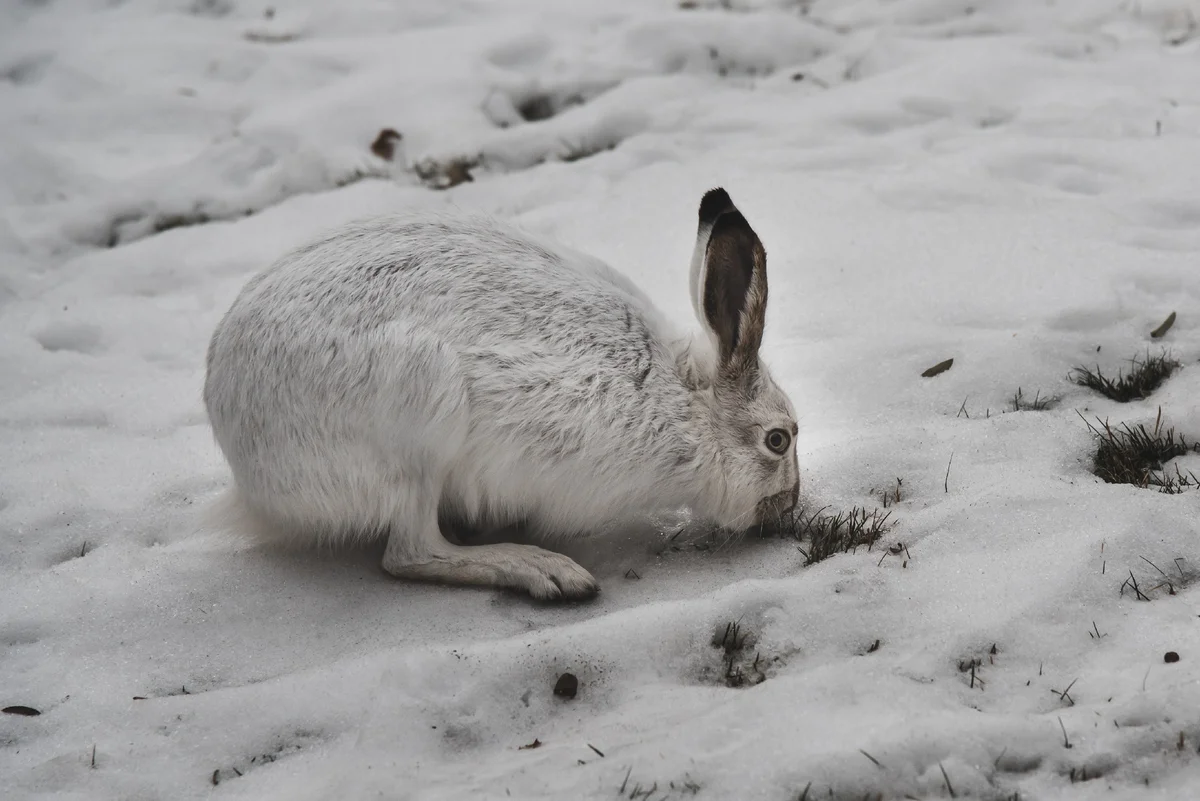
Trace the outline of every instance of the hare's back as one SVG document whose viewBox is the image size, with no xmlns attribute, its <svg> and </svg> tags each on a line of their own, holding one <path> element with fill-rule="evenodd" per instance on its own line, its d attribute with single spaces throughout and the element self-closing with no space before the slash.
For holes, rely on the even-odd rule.
<svg viewBox="0 0 1200 801">
<path fill-rule="evenodd" d="M 528 340 L 533 332 L 550 338 L 629 334 L 633 328 L 659 328 L 651 303 L 629 280 L 599 260 L 541 240 L 517 228 L 477 215 L 424 214 L 375 218 L 350 225 L 290 254 L 260 276 L 246 292 L 265 301 L 259 305 L 284 310 L 293 321 L 297 316 L 343 329 L 370 329 L 391 323 L 411 324 L 442 339 L 473 346 L 490 341 Z"/>
</svg>

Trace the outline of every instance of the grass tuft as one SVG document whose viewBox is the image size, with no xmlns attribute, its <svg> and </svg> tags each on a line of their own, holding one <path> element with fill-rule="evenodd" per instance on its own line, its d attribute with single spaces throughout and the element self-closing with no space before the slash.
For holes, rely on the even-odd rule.
<svg viewBox="0 0 1200 801">
<path fill-rule="evenodd" d="M 1031 400 L 1024 396 L 1022 388 L 1019 387 L 1010 401 L 1012 411 L 1016 412 L 1027 411 L 1043 411 L 1049 408 L 1055 404 L 1056 399 L 1049 397 L 1041 397 L 1040 390 L 1036 392 L 1034 398 Z"/>
<path fill-rule="evenodd" d="M 1153 426 L 1149 428 L 1144 424 L 1111 426 L 1107 420 L 1101 421 L 1097 417 L 1095 426 L 1080 415 L 1089 429 L 1100 441 L 1095 455 L 1093 473 L 1107 483 L 1128 484 L 1142 488 L 1154 488 L 1166 494 L 1178 494 L 1187 489 L 1200 487 L 1200 480 L 1190 471 L 1183 473 L 1176 464 L 1173 474 L 1163 468 L 1166 462 L 1191 452 L 1200 452 L 1200 447 L 1188 443 L 1182 435 L 1177 435 L 1173 428 L 1164 428 L 1160 409 Z"/>
<path fill-rule="evenodd" d="M 1148 352 L 1143 360 L 1132 358 L 1130 371 L 1126 375 L 1119 370 L 1115 379 L 1104 376 L 1098 365 L 1094 370 L 1080 366 L 1071 371 L 1070 378 L 1074 383 L 1095 390 L 1111 400 L 1123 403 L 1146 398 L 1166 380 L 1181 364 L 1164 352 L 1156 356 L 1150 356 Z"/>
<path fill-rule="evenodd" d="M 767 678 L 762 669 L 767 663 L 756 650 L 751 661 L 749 650 L 758 639 L 751 633 L 743 629 L 739 620 L 729 622 L 714 633 L 711 645 L 722 652 L 722 672 L 721 679 L 726 686 L 733 688 L 751 687 L 763 682 Z"/>
<path fill-rule="evenodd" d="M 787 515 L 781 520 L 776 530 L 779 535 L 809 542 L 809 547 L 799 549 L 806 559 L 805 566 L 814 564 L 836 554 L 853 552 L 865 545 L 869 551 L 890 528 L 891 512 L 878 509 L 868 511 L 865 507 L 855 507 L 847 512 L 827 513 L 827 506 L 811 513 L 807 513 L 803 510 Z"/>
</svg>

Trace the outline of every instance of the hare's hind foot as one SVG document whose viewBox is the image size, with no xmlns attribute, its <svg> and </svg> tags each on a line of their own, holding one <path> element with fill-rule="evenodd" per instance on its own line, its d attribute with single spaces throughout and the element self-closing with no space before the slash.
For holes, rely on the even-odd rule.
<svg viewBox="0 0 1200 801">
<path fill-rule="evenodd" d="M 593 597 L 599 592 L 599 586 L 590 574 L 568 557 L 535 546 L 511 543 L 471 546 L 457 546 L 446 542 L 427 554 L 415 555 L 396 541 L 397 537 L 393 535 L 384 554 L 383 567 L 389 574 L 404 579 L 452 584 L 499 587 L 526 591 L 534 598 L 545 600 L 581 600 Z"/>
</svg>

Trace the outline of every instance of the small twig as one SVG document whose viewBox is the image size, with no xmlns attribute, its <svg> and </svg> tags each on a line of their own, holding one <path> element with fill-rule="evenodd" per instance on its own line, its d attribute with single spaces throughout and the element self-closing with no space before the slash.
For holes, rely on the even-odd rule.
<svg viewBox="0 0 1200 801">
<path fill-rule="evenodd" d="M 883 765 L 874 757 L 862 749 L 858 749 L 861 753 L 879 768 L 883 770 Z"/>
<path fill-rule="evenodd" d="M 219 785 L 220 781 L 220 770 L 216 768 L 213 772 L 211 776 L 211 782 L 213 786 Z"/>
<path fill-rule="evenodd" d="M 962 403 L 960 407 L 959 411 L 956 415 L 956 419 L 960 416 L 965 415 L 967 419 L 971 419 L 969 413 L 966 409 L 966 403 L 970 396 L 967 396 Z"/>
<path fill-rule="evenodd" d="M 796 801 L 807 801 L 809 792 L 813 782 L 809 781 L 799 797 Z"/>
<path fill-rule="evenodd" d="M 1051 690 L 1052 693 L 1058 695 L 1062 701 L 1069 702 L 1070 706 L 1075 706 L 1075 701 L 1069 694 L 1074 685 L 1079 680 L 1076 678 L 1063 691 Z"/>
<path fill-rule="evenodd" d="M 939 760 L 939 768 L 943 776 L 947 788 L 951 798 L 958 798 L 954 790 L 942 763 Z"/>
<path fill-rule="evenodd" d="M 598 755 L 603 759 L 606 755 L 593 745 L 587 742 L 587 746 Z"/>
<path fill-rule="evenodd" d="M 1064 737 L 1064 747 L 1068 749 L 1073 747 L 1069 740 L 1065 726 L 1062 720 L 1060 715 L 1058 721 L 1062 730 Z"/>
<path fill-rule="evenodd" d="M 1093 629 L 1095 633 L 1089 632 L 1089 636 L 1094 636 L 1094 638 L 1098 640 L 1106 635 L 1099 632 L 1097 625 L 1095 621 L 1093 621 Z"/>
<path fill-rule="evenodd" d="M 952 462 L 954 453 L 953 450 L 949 459 L 945 476 L 944 487 L 945 492 L 948 494 L 948 479 L 950 472 Z"/>
<path fill-rule="evenodd" d="M 632 765 L 628 769 L 621 786 L 619 790 L 619 794 L 622 795 L 624 794 L 626 787 L 632 771 Z"/>
<path fill-rule="evenodd" d="M 91 753 L 90 767 L 93 769 L 96 767 L 96 744 L 93 744 L 93 747 Z"/>
<path fill-rule="evenodd" d="M 634 568 L 630 567 L 623 576 L 627 579 L 640 579 L 641 578 Z"/>
</svg>

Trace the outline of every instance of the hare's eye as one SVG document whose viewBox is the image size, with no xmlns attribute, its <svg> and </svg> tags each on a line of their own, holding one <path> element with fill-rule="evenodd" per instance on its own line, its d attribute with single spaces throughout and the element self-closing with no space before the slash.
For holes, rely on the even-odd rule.
<svg viewBox="0 0 1200 801">
<path fill-rule="evenodd" d="M 784 454 L 787 450 L 791 442 L 791 436 L 786 430 L 777 428 L 767 432 L 765 439 L 765 444 L 768 449 L 774 453 L 780 455 Z"/>
</svg>

